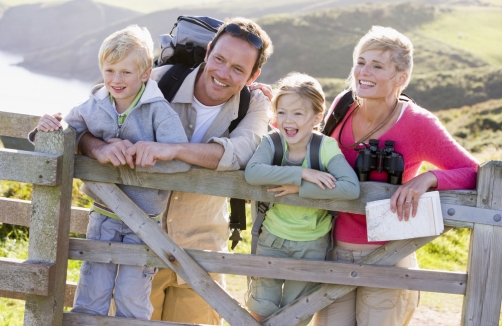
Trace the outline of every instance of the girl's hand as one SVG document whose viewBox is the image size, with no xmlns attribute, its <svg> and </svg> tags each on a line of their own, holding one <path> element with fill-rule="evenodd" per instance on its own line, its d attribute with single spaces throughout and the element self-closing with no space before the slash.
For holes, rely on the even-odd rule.
<svg viewBox="0 0 502 326">
<path fill-rule="evenodd" d="M 264 95 L 268 97 L 271 101 L 273 97 L 273 92 L 271 86 L 267 84 L 253 82 L 249 87 L 250 91 L 256 90 L 258 89 L 262 91 Z"/>
<path fill-rule="evenodd" d="M 58 112 L 52 115 L 44 114 L 46 115 L 42 116 L 38 122 L 37 127 L 36 127 L 38 131 L 43 131 L 45 132 L 58 130 L 61 126 L 62 114 Z"/>
<path fill-rule="evenodd" d="M 316 184 L 323 190 L 324 190 L 326 186 L 327 188 L 331 189 L 335 188 L 335 184 L 336 180 L 334 176 L 329 173 L 316 170 L 308 168 L 302 168 L 302 179 Z"/>
<path fill-rule="evenodd" d="M 295 185 L 287 184 L 289 185 L 282 185 L 278 187 L 266 190 L 268 191 L 266 192 L 276 192 L 278 193 L 274 195 L 274 197 L 278 197 L 285 196 L 285 195 L 299 193 L 299 187 Z"/>
<path fill-rule="evenodd" d="M 432 172 L 426 172 L 415 177 L 399 187 L 391 197 L 390 200 L 391 211 L 397 214 L 400 221 L 404 218 L 405 222 L 409 220 L 410 210 L 412 207 L 412 217 L 416 216 L 418 205 L 418 201 L 421 195 L 425 193 L 430 188 L 437 187 L 437 178 Z"/>
</svg>

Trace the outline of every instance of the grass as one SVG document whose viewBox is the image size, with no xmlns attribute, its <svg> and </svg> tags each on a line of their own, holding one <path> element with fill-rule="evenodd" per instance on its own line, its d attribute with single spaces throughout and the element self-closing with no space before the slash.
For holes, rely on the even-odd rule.
<svg viewBox="0 0 502 326">
<path fill-rule="evenodd" d="M 444 13 L 433 21 L 423 25 L 418 29 L 423 33 L 437 40 L 471 53 L 481 58 L 494 65 L 502 65 L 502 58 L 500 55 L 500 40 L 502 40 L 502 22 L 501 18 L 502 8 L 472 7 L 472 6 L 456 9 L 452 12 Z"/>
</svg>

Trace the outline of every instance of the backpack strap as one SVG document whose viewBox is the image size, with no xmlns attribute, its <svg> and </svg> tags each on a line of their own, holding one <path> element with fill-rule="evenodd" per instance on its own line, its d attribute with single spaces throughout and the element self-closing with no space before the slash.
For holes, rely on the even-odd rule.
<svg viewBox="0 0 502 326">
<path fill-rule="evenodd" d="M 233 250 L 238 243 L 242 239 L 238 230 L 246 230 L 246 224 L 245 201 L 244 199 L 231 198 L 230 200 L 231 212 L 229 217 L 230 223 L 229 221 L 230 229 L 234 228 L 233 229 L 232 234 L 228 240 L 232 240 L 231 250 Z M 229 133 L 232 132 L 246 115 L 249 108 L 250 100 L 251 96 L 249 88 L 246 86 L 240 91 L 240 98 L 239 105 L 238 114 L 237 118 L 232 121 L 229 127 Z"/>
<path fill-rule="evenodd" d="M 178 63 L 173 65 L 161 78 L 158 83 L 159 88 L 168 102 L 171 102 L 174 97 L 179 90 L 182 84 L 185 79 L 197 66 L 191 67 L 182 63 Z"/>
<path fill-rule="evenodd" d="M 312 138 L 310 144 L 310 148 L 309 167 L 316 170 L 323 171 L 325 170 L 321 162 L 321 150 L 320 152 L 321 147 L 324 137 L 324 135 L 316 133 L 312 133 Z"/>
<path fill-rule="evenodd" d="M 343 119 L 350 107 L 354 101 L 352 95 L 352 91 L 348 91 L 340 98 L 331 114 L 329 115 L 322 133 L 328 136 L 332 134 L 336 127 Z"/>
<path fill-rule="evenodd" d="M 232 132 L 246 115 L 249 108 L 250 101 L 251 97 L 251 93 L 248 87 L 249 86 L 244 86 L 240 93 L 240 97 L 238 114 L 237 118 L 232 121 L 229 127 L 229 132 Z"/>
</svg>

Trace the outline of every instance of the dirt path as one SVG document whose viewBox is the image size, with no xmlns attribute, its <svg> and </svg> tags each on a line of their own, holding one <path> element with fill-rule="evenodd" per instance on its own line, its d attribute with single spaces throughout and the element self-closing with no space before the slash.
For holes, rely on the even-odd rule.
<svg viewBox="0 0 502 326">
<path fill-rule="evenodd" d="M 409 326 L 422 326 L 426 325 L 429 326 L 456 326 L 460 325 L 461 316 L 461 312 L 449 311 L 439 311 L 434 309 L 427 306 L 421 306 L 419 305 Z"/>
</svg>

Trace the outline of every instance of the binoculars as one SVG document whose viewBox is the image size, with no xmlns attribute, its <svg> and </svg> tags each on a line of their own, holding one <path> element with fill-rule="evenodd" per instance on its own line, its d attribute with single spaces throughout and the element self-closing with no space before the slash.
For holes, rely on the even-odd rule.
<svg viewBox="0 0 502 326">
<path fill-rule="evenodd" d="M 387 182 L 391 184 L 402 184 L 402 174 L 404 170 L 404 161 L 402 156 L 398 153 L 394 152 L 395 141 L 389 140 L 385 141 L 385 147 L 379 149 L 379 140 L 373 139 L 369 139 L 369 145 L 365 145 L 365 149 L 360 149 L 355 164 L 355 171 L 360 181 L 369 181 L 369 175 L 371 171 L 376 170 L 380 173 L 383 171 L 387 172 Z"/>
</svg>

